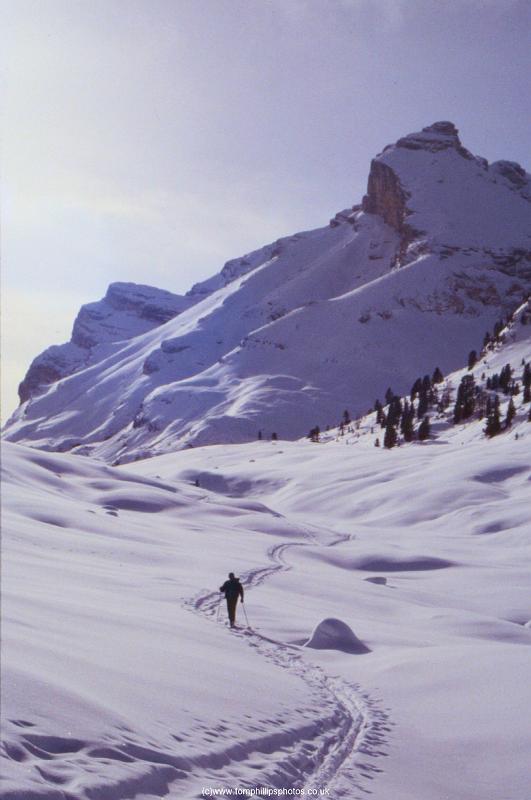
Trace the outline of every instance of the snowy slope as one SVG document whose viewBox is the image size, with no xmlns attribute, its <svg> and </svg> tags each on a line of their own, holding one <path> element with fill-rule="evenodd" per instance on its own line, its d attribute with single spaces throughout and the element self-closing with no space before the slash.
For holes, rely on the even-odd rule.
<svg viewBox="0 0 531 800">
<path fill-rule="evenodd" d="M 48 348 L 33 361 L 19 389 L 20 400 L 24 402 L 33 396 L 41 393 L 46 386 L 87 366 L 103 360 L 116 350 L 112 343 L 128 340 L 146 332 L 176 316 L 195 302 L 193 297 L 183 297 L 153 287 L 129 283 L 112 283 L 103 300 L 82 306 L 74 323 L 71 342 Z"/>
<path fill-rule="evenodd" d="M 354 415 L 366 411 L 391 383 L 397 392 L 407 392 L 413 375 L 431 372 L 437 363 L 445 373 L 460 366 L 471 348 L 479 349 L 486 330 L 520 304 L 531 287 L 531 211 L 529 175 L 519 166 L 506 161 L 491 165 L 464 150 L 452 123 L 437 123 L 422 132 L 405 136 L 373 160 L 364 203 L 337 215 L 327 227 L 283 239 L 227 264 L 219 275 L 191 289 L 188 299 L 193 305 L 168 322 L 97 353 L 90 363 L 50 385 L 47 391 L 24 402 L 6 426 L 6 438 L 48 449 L 93 454 L 116 463 L 199 444 L 248 441 L 275 433 L 282 439 L 296 439 L 320 420 L 333 425 L 347 406 Z"/>
<path fill-rule="evenodd" d="M 523 380 L 525 365 L 531 363 L 531 302 L 527 301 L 514 312 L 505 326 L 500 329 L 499 336 L 491 341 L 480 351 L 474 364 L 443 376 L 439 383 L 432 383 L 436 398 L 419 418 L 419 397 L 417 393 L 412 400 L 410 391 L 400 398 L 403 408 L 407 401 L 414 412 L 412 443 L 406 441 L 399 421 L 395 426 L 397 433 L 397 446 L 419 445 L 419 428 L 424 415 L 428 418 L 430 431 L 428 439 L 443 444 L 457 440 L 462 444 L 487 436 L 487 401 L 497 398 L 499 402 L 500 435 L 512 433 L 518 438 L 521 432 L 525 432 L 531 411 L 530 405 L 525 393 Z M 386 420 L 379 424 L 376 410 L 356 419 L 326 430 L 320 425 L 318 440 L 321 444 L 333 442 L 343 445 L 383 446 Z M 454 411 L 460 385 L 464 379 L 473 381 L 475 398 L 474 409 L 468 418 L 455 422 Z M 508 365 L 511 370 L 515 393 L 491 388 L 489 382 L 500 375 Z M 511 401 L 514 408 L 514 418 L 507 428 L 507 412 Z M 389 413 L 389 404 L 384 399 L 382 407 L 385 415 Z"/>
<path fill-rule="evenodd" d="M 4 800 L 107 800 L 199 797 L 204 787 L 328 788 L 331 797 L 357 800 L 372 792 L 379 800 L 526 799 L 531 735 L 525 710 L 531 701 L 531 591 L 529 507 L 531 425 L 520 399 L 512 429 L 488 440 L 480 420 L 452 427 L 443 421 L 436 439 L 388 450 L 374 447 L 369 416 L 355 433 L 323 442 L 262 442 L 194 448 L 115 468 L 73 455 L 47 453 L 13 443 L 3 444 L 3 654 L 2 711 Z M 250 631 L 239 609 L 240 628 L 231 633 L 217 617 L 217 588 L 231 569 L 243 577 Z M 477 368 L 491 374 L 509 361 L 516 371 L 530 354 L 528 326 L 521 326 Z M 460 372 L 446 377 L 455 388 Z"/>
</svg>

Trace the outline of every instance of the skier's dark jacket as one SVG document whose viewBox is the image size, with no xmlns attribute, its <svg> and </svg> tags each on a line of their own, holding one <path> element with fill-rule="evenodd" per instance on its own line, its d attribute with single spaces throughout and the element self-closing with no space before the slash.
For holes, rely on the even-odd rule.
<svg viewBox="0 0 531 800">
<path fill-rule="evenodd" d="M 243 587 L 238 578 L 237 578 L 227 580 L 220 588 L 220 591 L 225 593 L 226 598 L 229 599 L 237 598 L 239 594 L 243 602 L 244 594 Z"/>
</svg>

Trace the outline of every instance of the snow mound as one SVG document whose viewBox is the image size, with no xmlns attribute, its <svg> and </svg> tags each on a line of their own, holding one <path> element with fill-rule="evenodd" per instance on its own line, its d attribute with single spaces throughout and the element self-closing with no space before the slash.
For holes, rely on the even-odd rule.
<svg viewBox="0 0 531 800">
<path fill-rule="evenodd" d="M 358 639 L 350 627 L 344 622 L 335 618 L 326 618 L 317 625 L 305 646 L 314 649 L 319 649 L 336 650 L 353 654 L 364 654 L 370 652 L 370 649 L 362 642 Z"/>
</svg>

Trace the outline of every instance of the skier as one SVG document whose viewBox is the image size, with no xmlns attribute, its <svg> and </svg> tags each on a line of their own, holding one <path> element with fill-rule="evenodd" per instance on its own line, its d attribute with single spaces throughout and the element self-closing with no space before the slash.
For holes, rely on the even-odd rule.
<svg viewBox="0 0 531 800">
<path fill-rule="evenodd" d="M 220 588 L 220 592 L 224 592 L 226 597 L 228 614 L 231 628 L 235 625 L 236 606 L 239 596 L 243 604 L 244 600 L 244 591 L 239 579 L 231 572 L 229 574 L 229 578 Z"/>
</svg>

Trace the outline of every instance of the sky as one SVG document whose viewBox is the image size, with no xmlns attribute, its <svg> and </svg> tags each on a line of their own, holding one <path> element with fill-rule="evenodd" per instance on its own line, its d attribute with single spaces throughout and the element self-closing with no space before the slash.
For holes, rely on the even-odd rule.
<svg viewBox="0 0 531 800">
<path fill-rule="evenodd" d="M 0 0 L 2 65 L 2 418 L 6 418 L 17 405 L 16 390 L 32 359 L 47 346 L 67 341 L 79 306 L 101 298 L 112 281 L 134 281 L 181 293 L 218 271 L 226 261 L 285 235 L 323 225 L 338 211 L 362 200 L 371 158 L 401 136 L 439 120 L 453 120 L 467 149 L 492 161 L 504 158 L 531 168 L 530 148 L 531 0 L 149 0 Z"/>
</svg>

